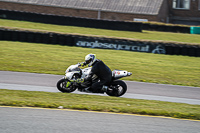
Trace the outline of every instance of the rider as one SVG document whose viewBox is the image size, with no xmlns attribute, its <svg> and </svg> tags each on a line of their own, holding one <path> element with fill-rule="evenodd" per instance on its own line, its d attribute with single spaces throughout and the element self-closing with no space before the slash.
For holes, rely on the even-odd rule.
<svg viewBox="0 0 200 133">
<path fill-rule="evenodd" d="M 89 67 L 92 66 L 91 70 L 88 76 L 87 76 L 83 79 L 81 79 L 82 82 L 91 81 L 93 76 L 95 75 L 101 80 L 98 82 L 92 83 L 92 85 L 88 90 L 93 92 L 95 93 L 99 93 L 107 91 L 107 84 L 108 86 L 111 81 L 112 77 L 112 72 L 108 66 L 104 64 L 104 62 L 98 59 L 96 59 L 96 55 L 94 54 L 89 54 L 85 56 L 85 60 L 84 64 L 87 65 L 87 63 Z"/>
</svg>

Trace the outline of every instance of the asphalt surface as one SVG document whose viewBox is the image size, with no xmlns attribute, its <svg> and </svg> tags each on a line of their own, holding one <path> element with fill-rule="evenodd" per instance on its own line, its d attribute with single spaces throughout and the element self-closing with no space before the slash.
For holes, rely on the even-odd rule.
<svg viewBox="0 0 200 133">
<path fill-rule="evenodd" d="M 194 121 L 174 119 L 154 117 L 139 116 L 133 115 L 109 114 L 105 113 L 87 112 L 78 111 L 60 110 L 40 109 L 20 108 L 0 107 L 0 132 L 3 133 L 199 133 L 200 129 L 200 121 Z"/>
<path fill-rule="evenodd" d="M 79 111 L 45 109 L 27 108 L 0 107 L 0 133 L 45 133 L 65 133 L 63 132 L 72 133 L 119 133 L 123 132 L 128 133 L 199 133 L 200 129 L 200 121 L 186 120 L 174 119 L 168 118 L 133 115 L 112 114 L 108 113 L 87 112 Z M 196 104 L 200 104 L 200 88 L 192 87 L 188 87 L 167 85 L 146 83 L 134 82 L 126 81 L 128 87 L 128 91 L 124 97 L 136 98 L 141 99 L 155 99 L 163 101 L 181 102 L 185 103 Z M 14 72 L 4 71 L 0 71 L 0 89 L 12 89 L 21 90 L 36 91 L 59 92 L 56 88 L 56 83 L 63 75 L 57 75 L 43 74 Z"/>
<path fill-rule="evenodd" d="M 189 87 L 173 85 L 156 84 L 152 83 L 134 82 L 130 81 L 126 81 L 128 88 L 128 89 L 127 93 L 122 97 L 131 98 L 141 99 L 154 100 L 167 101 L 172 102 L 185 103 L 192 104 L 196 104 L 200 105 L 200 88 L 198 87 Z M 59 79 L 63 77 L 62 75 L 39 74 L 35 73 L 15 72 L 5 71 L 0 71 L 0 88 L 3 89 L 11 89 L 22 90 L 37 91 L 58 92 L 59 92 L 56 87 L 56 84 Z M 77 91 L 74 93 L 77 93 L 84 94 Z"/>
</svg>

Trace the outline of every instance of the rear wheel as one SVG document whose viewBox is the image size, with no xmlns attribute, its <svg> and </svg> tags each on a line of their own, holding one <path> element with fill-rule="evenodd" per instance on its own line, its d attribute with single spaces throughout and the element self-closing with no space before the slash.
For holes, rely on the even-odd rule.
<svg viewBox="0 0 200 133">
<path fill-rule="evenodd" d="M 127 90 L 127 86 L 125 82 L 121 80 L 117 80 L 113 81 L 109 87 L 111 90 L 106 92 L 106 94 L 110 96 L 114 96 L 119 97 L 125 94 Z"/>
<path fill-rule="evenodd" d="M 62 79 L 58 81 L 57 84 L 57 89 L 62 92 L 65 93 L 70 93 L 76 90 L 76 87 L 72 85 L 70 81 L 65 79 Z"/>
</svg>

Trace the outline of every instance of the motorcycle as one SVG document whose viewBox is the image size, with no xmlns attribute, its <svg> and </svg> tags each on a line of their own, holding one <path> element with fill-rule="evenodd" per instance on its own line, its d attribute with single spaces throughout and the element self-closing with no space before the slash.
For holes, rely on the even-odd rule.
<svg viewBox="0 0 200 133">
<path fill-rule="evenodd" d="M 87 76 L 90 72 L 91 71 L 91 67 L 88 67 L 83 69 L 79 68 L 83 65 L 81 63 L 77 63 L 79 64 L 69 66 L 65 72 L 65 76 L 57 82 L 57 89 L 62 92 L 65 93 L 69 93 L 73 92 L 78 89 L 78 91 L 82 92 L 86 92 L 85 89 L 86 88 L 90 86 L 91 86 L 92 83 L 99 82 L 99 80 L 97 76 L 95 74 L 92 78 L 92 81 L 88 82 L 79 83 L 75 82 L 73 82 L 77 79 L 83 78 Z M 107 86 L 106 86 L 108 91 L 106 91 L 106 94 L 110 96 L 120 97 L 121 96 L 125 94 L 127 90 L 127 86 L 125 82 L 121 80 L 119 80 L 120 78 L 130 76 L 132 75 L 132 73 L 124 70 L 113 70 L 112 73 L 112 79 L 111 83 Z M 99 93 L 103 93 L 105 92 L 101 92 Z M 94 92 L 89 92 L 92 93 Z"/>
</svg>

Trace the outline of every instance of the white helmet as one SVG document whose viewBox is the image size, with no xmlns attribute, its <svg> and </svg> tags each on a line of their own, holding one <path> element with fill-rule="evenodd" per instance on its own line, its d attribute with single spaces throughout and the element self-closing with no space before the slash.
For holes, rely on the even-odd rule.
<svg viewBox="0 0 200 133">
<path fill-rule="evenodd" d="M 92 66 L 93 64 L 96 60 L 96 55 L 94 54 L 89 54 L 85 56 L 85 63 L 90 65 L 87 66 Z"/>
</svg>

